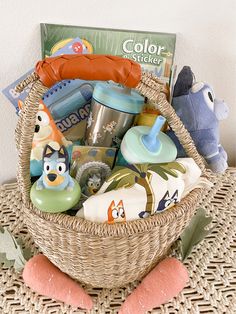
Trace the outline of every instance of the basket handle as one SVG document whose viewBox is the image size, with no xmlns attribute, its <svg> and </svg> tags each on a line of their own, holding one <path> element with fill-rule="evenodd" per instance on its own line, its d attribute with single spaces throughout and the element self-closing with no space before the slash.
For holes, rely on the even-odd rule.
<svg viewBox="0 0 236 314">
<path fill-rule="evenodd" d="M 115 56 L 103 55 L 95 55 L 91 54 L 89 55 L 64 55 L 57 57 L 47 58 L 44 60 L 37 63 L 36 68 L 36 72 L 40 78 L 41 82 L 47 87 L 52 87 L 55 83 L 64 79 L 75 79 L 77 78 L 85 80 L 95 80 L 106 81 L 111 80 L 131 88 L 135 88 L 141 80 L 141 66 L 137 63 L 131 60 Z"/>
<path fill-rule="evenodd" d="M 205 175 L 206 172 L 204 160 L 197 150 L 190 135 L 177 115 L 172 107 L 166 99 L 166 90 L 164 84 L 156 77 L 149 73 L 142 72 L 139 64 L 131 60 L 116 56 L 98 55 L 64 55 L 53 58 L 48 58 L 37 63 L 35 72 L 27 78 L 16 87 L 17 91 L 22 91 L 29 83 L 33 83 L 32 87 L 25 101 L 25 104 L 19 118 L 15 133 L 16 139 L 16 144 L 19 152 L 18 171 L 17 177 L 19 186 L 20 186 L 23 198 L 23 202 L 30 206 L 30 190 L 31 186 L 30 175 L 30 157 L 35 124 L 36 115 L 38 111 L 38 102 L 49 88 L 57 82 L 64 79 L 73 79 L 78 78 L 88 80 L 112 80 L 128 87 L 135 88 L 139 92 L 151 100 L 155 102 L 162 115 L 165 116 L 169 124 L 172 128 L 189 157 L 192 157 L 202 170 Z"/>
</svg>

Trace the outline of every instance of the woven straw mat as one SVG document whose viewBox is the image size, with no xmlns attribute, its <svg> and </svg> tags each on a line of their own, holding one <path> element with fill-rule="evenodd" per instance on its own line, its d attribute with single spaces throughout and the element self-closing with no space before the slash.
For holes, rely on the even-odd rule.
<svg viewBox="0 0 236 314">
<path fill-rule="evenodd" d="M 185 264 L 189 271 L 190 281 L 188 286 L 179 295 L 170 302 L 157 309 L 153 309 L 151 313 L 179 313 L 183 314 L 192 313 L 225 313 L 227 314 L 236 313 L 236 169 L 230 168 L 225 175 L 213 175 L 214 186 L 210 191 L 206 191 L 200 206 L 204 207 L 213 218 L 214 230 L 209 236 L 194 249 L 190 257 L 186 260 Z M 74 309 L 61 303 L 35 293 L 25 286 L 20 275 L 16 273 L 13 269 L 2 269 L 0 275 L 0 313 L 10 313 L 70 314 L 75 313 L 82 314 L 88 312 L 78 309 Z M 16 236 L 20 236 L 26 246 L 30 246 L 35 254 L 38 252 L 23 222 L 21 211 L 21 200 L 19 191 L 16 184 L 10 184 L 0 187 L 0 217 L 2 226 L 7 226 L 10 231 Z M 95 307 L 89 314 L 101 313 L 107 314 L 118 313 L 119 308 L 130 292 L 134 289 L 138 282 L 135 282 L 125 287 L 118 289 L 95 289 L 85 286 L 84 287 L 94 299 Z M 173 253 L 178 255 L 178 251 L 173 250 Z"/>
</svg>

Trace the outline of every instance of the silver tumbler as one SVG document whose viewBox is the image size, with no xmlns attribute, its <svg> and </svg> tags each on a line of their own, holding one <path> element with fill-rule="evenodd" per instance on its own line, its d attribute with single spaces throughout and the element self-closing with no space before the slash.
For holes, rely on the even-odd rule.
<svg viewBox="0 0 236 314">
<path fill-rule="evenodd" d="M 113 147 L 119 147 L 122 139 L 127 130 L 133 125 L 135 116 L 141 112 L 144 102 L 144 98 L 130 89 L 119 86 L 112 83 L 97 83 L 94 90 L 89 117 L 87 121 L 87 126 L 85 138 L 86 144 L 90 146 Z"/>
</svg>

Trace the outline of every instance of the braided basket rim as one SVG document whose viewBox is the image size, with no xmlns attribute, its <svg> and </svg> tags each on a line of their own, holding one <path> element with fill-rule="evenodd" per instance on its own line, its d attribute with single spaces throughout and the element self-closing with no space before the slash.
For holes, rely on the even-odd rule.
<svg viewBox="0 0 236 314">
<path fill-rule="evenodd" d="M 156 226 L 161 226 L 170 224 L 174 220 L 183 218 L 184 214 L 186 210 L 184 205 L 188 203 L 192 204 L 194 206 L 202 193 L 202 189 L 196 188 L 183 198 L 179 203 L 163 212 L 156 214 L 144 219 L 139 219 L 128 221 L 124 224 L 117 224 L 111 225 L 104 223 L 100 223 L 94 222 L 75 216 L 71 216 L 67 214 L 63 213 L 51 213 L 43 212 L 37 209 L 31 202 L 29 207 L 24 207 L 24 212 L 27 214 L 34 215 L 43 222 L 46 221 L 54 225 L 60 226 L 72 231 L 77 231 L 81 233 L 96 236 L 105 237 L 109 237 L 113 236 L 117 237 L 121 237 L 138 233 L 143 233 L 152 230 Z"/>
</svg>

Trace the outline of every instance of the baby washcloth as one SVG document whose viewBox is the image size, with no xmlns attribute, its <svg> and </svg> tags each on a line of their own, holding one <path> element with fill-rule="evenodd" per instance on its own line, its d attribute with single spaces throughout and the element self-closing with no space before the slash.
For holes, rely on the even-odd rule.
<svg viewBox="0 0 236 314">
<path fill-rule="evenodd" d="M 166 171 L 166 178 L 156 172 L 151 170 L 148 170 L 145 178 L 137 175 L 136 182 L 132 187 L 124 187 L 106 192 L 105 192 L 112 182 L 105 182 L 98 193 L 85 201 L 82 209 L 78 211 L 77 216 L 81 217 L 94 222 L 107 223 L 112 224 L 118 222 L 123 222 L 147 217 L 151 214 L 161 212 L 173 206 L 192 190 L 197 187 L 204 187 L 208 188 L 213 184 L 205 178 L 201 178 L 201 171 L 192 158 L 180 158 L 175 161 L 180 164 L 185 171 L 176 171 L 177 176 L 170 175 Z"/>
</svg>

